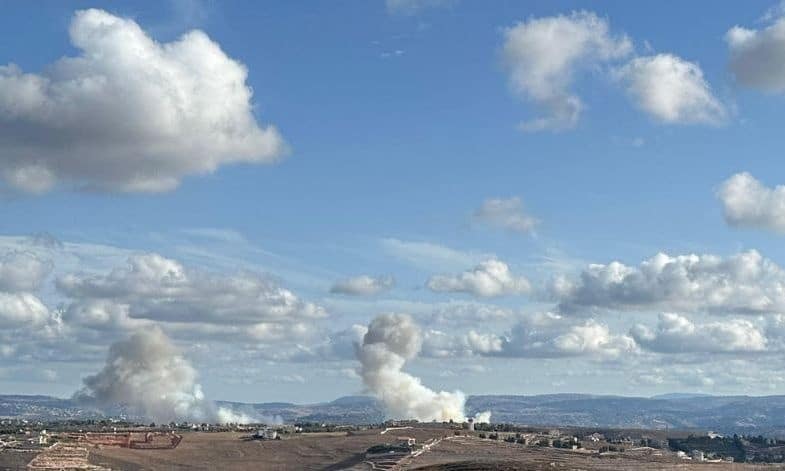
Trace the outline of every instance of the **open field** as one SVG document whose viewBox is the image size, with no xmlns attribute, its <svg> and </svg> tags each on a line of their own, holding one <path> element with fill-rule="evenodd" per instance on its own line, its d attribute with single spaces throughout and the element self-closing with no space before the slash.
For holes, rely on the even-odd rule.
<svg viewBox="0 0 785 471">
<path fill-rule="evenodd" d="M 349 434 L 343 433 L 305 434 L 289 437 L 282 440 L 250 441 L 245 434 L 232 432 L 218 433 L 185 433 L 179 447 L 169 450 L 136 450 L 127 448 L 105 447 L 91 450 L 90 463 L 125 471 L 156 470 L 216 469 L 235 470 L 337 470 L 341 469 L 368 470 L 364 452 L 371 446 L 383 443 L 395 443 L 399 436 L 414 436 L 419 444 L 434 440 L 438 443 L 418 456 L 395 457 L 380 463 L 376 469 L 425 470 L 464 470 L 479 469 L 502 470 L 666 470 L 737 471 L 785 469 L 778 465 L 758 465 L 735 463 L 696 463 L 679 459 L 671 452 L 648 448 L 634 449 L 620 453 L 606 453 L 600 456 L 596 453 L 512 444 L 494 440 L 485 440 L 474 437 L 455 437 L 449 429 L 419 428 L 394 430 L 382 435 L 378 429 Z"/>
<path fill-rule="evenodd" d="M 468 437 L 457 437 L 444 440 L 429 452 L 422 455 L 399 469 L 428 471 L 491 470 L 501 471 L 524 470 L 528 471 L 551 470 L 573 470 L 600 471 L 623 470 L 654 470 L 745 471 L 785 469 L 783 465 L 758 465 L 735 463 L 695 463 L 679 459 L 671 452 L 645 448 L 619 453 L 599 455 L 585 452 L 543 447 L 524 447 L 499 441 L 484 440 Z"/>
<path fill-rule="evenodd" d="M 27 465 L 37 454 L 32 452 L 23 452 L 12 450 L 0 450 L 0 471 L 12 471 L 25 470 Z"/>
<path fill-rule="evenodd" d="M 93 450 L 90 459 L 91 463 L 132 471 L 143 469 L 170 470 L 203 469 L 245 470 L 249 469 L 272 470 L 298 469 L 309 470 L 334 469 L 345 469 L 361 463 L 364 459 L 364 452 L 371 446 L 383 443 L 395 443 L 399 435 L 414 436 L 419 442 L 446 435 L 449 431 L 441 429 L 410 429 L 391 432 L 383 435 L 376 429 L 349 435 L 345 433 L 303 434 L 281 440 L 259 441 L 249 441 L 246 434 L 230 432 L 222 433 L 186 433 L 178 447 L 171 450 L 137 450 L 126 448 L 107 447 Z"/>
</svg>

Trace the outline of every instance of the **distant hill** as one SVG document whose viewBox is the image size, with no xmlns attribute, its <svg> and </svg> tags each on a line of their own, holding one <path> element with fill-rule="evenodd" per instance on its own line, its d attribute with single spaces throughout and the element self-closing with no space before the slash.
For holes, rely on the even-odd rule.
<svg viewBox="0 0 785 471">
<path fill-rule="evenodd" d="M 472 413 L 483 410 L 492 410 L 494 421 L 539 425 L 660 429 L 665 428 L 711 430 L 722 433 L 785 435 L 785 396 L 752 397 L 748 396 L 703 396 L 679 395 L 672 398 L 649 398 L 581 395 L 547 395 L 543 396 L 471 396 L 467 402 L 467 409 Z"/>
<path fill-rule="evenodd" d="M 251 416 L 275 420 L 279 418 L 285 422 L 291 422 L 295 421 L 308 422 L 350 424 L 367 423 L 378 423 L 384 420 L 383 409 L 376 399 L 366 396 L 346 396 L 327 403 L 307 404 L 303 405 L 284 403 L 260 403 L 252 404 L 218 401 L 219 405 L 230 407 L 236 411 L 245 413 Z"/>
<path fill-rule="evenodd" d="M 687 399 L 703 397 L 713 397 L 709 394 L 687 393 L 667 393 L 669 394 L 664 394 L 652 396 L 651 399 Z"/>
<path fill-rule="evenodd" d="M 785 396 L 709 396 L 677 393 L 648 398 L 573 394 L 561 394 L 530 396 L 496 395 L 470 396 L 467 401 L 467 413 L 471 415 L 480 411 L 491 410 L 493 422 L 507 422 L 530 425 L 611 428 L 680 429 L 712 430 L 721 433 L 755 434 L 785 436 Z M 243 403 L 219 401 L 219 405 L 225 405 L 244 413 L 267 420 L 279 419 L 289 423 L 296 421 L 335 423 L 377 423 L 384 420 L 383 408 L 374 398 L 363 396 L 346 396 L 330 402 L 314 404 L 272 403 Z M 83 419 L 105 417 L 104 413 L 78 404 L 71 400 L 44 396 L 0 395 L 0 418 L 16 417 L 37 420 Z M 116 414 L 123 411 L 118 408 L 112 413 Z"/>
</svg>

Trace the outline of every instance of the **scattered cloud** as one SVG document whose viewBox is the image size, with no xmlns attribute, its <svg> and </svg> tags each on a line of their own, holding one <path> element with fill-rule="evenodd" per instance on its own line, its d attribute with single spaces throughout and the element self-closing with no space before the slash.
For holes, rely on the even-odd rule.
<svg viewBox="0 0 785 471">
<path fill-rule="evenodd" d="M 50 261 L 44 260 L 29 252 L 17 251 L 10 251 L 0 257 L 0 326 L 6 333 L 11 334 L 11 329 L 24 329 L 39 328 L 53 320 L 50 311 L 45 305 L 33 292 L 38 289 L 42 281 L 52 271 L 52 265 Z M 0 335 L 0 341 L 4 337 Z"/>
<path fill-rule="evenodd" d="M 522 97 L 539 105 L 542 110 L 542 116 L 520 124 L 523 131 L 563 130 L 575 127 L 584 108 L 582 99 L 571 90 L 575 77 L 580 71 L 593 70 L 607 73 L 625 86 L 629 96 L 639 108 L 661 122 L 668 124 L 721 124 L 727 119 L 728 112 L 724 104 L 715 97 L 698 64 L 669 53 L 635 56 L 623 65 L 615 65 L 634 53 L 632 41 L 625 35 L 613 35 L 607 20 L 587 11 L 579 11 L 572 14 L 530 19 L 504 31 L 503 57 L 513 90 Z M 650 54 L 652 48 L 644 41 L 644 49 Z"/>
<path fill-rule="evenodd" d="M 375 277 L 367 275 L 362 275 L 341 280 L 335 283 L 330 290 L 331 293 L 359 296 L 368 296 L 377 294 L 390 289 L 395 285 L 394 279 L 390 276 L 381 276 Z"/>
<path fill-rule="evenodd" d="M 522 97 L 538 104 L 543 109 L 543 116 L 520 124 L 524 131 L 558 130 L 569 129 L 576 125 L 584 106 L 580 98 L 570 90 L 574 76 L 578 70 L 592 67 L 629 55 L 633 49 L 631 41 L 625 36 L 611 36 L 608 21 L 591 12 L 582 11 L 569 14 L 527 20 L 504 31 L 503 59 L 513 91 Z"/>
<path fill-rule="evenodd" d="M 728 224 L 735 227 L 753 228 L 769 230 L 780 233 L 785 233 L 785 186 L 779 185 L 773 188 L 767 187 L 747 172 L 743 172 L 734 175 L 721 184 L 717 195 L 722 204 L 725 219 Z"/>
<path fill-rule="evenodd" d="M 770 14 L 764 20 L 772 22 L 767 27 L 758 30 L 735 26 L 726 33 L 725 38 L 730 54 L 729 68 L 740 85 L 765 92 L 778 93 L 785 91 L 785 19 L 780 12 L 769 10 L 777 16 Z"/>
<path fill-rule="evenodd" d="M 578 279 L 561 276 L 552 279 L 549 290 L 562 309 L 567 312 L 594 307 L 598 308 L 627 310 L 660 308 L 677 310 L 749 313 L 762 313 L 785 309 L 785 271 L 753 249 L 724 258 L 716 255 L 688 255 L 670 256 L 662 252 L 644 261 L 637 267 L 631 267 L 617 261 L 606 264 L 592 264 L 582 271 Z"/>
<path fill-rule="evenodd" d="M 465 340 L 473 352 L 480 355 L 541 358 L 554 358 L 576 356 L 585 356 L 597 359 L 615 359 L 626 353 L 634 353 L 638 350 L 633 339 L 625 335 L 612 334 L 606 325 L 592 319 L 577 323 L 572 320 L 553 313 L 539 313 L 524 318 L 512 328 L 508 334 L 501 336 L 470 331 Z"/>
<path fill-rule="evenodd" d="M 531 233 L 539 223 L 539 220 L 527 214 L 524 210 L 522 201 L 518 197 L 506 198 L 495 198 L 487 199 L 483 202 L 482 206 L 475 211 L 473 215 L 473 219 L 478 222 L 489 226 L 504 229 L 514 233 L 525 234 Z"/>
<path fill-rule="evenodd" d="M 672 313 L 662 313 L 655 330 L 644 325 L 638 324 L 631 329 L 630 334 L 640 346 L 648 350 L 663 353 L 688 353 L 692 352 L 711 353 L 746 352 L 759 352 L 767 350 L 767 341 L 764 331 L 749 320 L 737 319 L 730 319 L 700 324 L 694 322 L 681 315 Z"/>
<path fill-rule="evenodd" d="M 500 322 L 507 321 L 515 316 L 515 311 L 508 308 L 491 304 L 481 304 L 473 302 L 451 302 L 449 303 L 440 303 L 434 306 L 429 319 L 430 323 L 438 325 L 451 326 L 466 324 L 467 325 L 476 325 L 477 323 Z"/>
<path fill-rule="evenodd" d="M 91 275 L 69 274 L 58 279 L 57 286 L 63 293 L 79 302 L 108 301 L 128 306 L 131 317 L 174 322 L 196 322 L 222 324 L 254 324 L 262 322 L 290 322 L 296 319 L 302 320 L 323 318 L 326 314 L 321 307 L 301 300 L 292 292 L 259 275 L 248 273 L 232 275 L 218 275 L 185 268 L 179 262 L 152 253 L 131 256 L 126 267 L 116 268 L 106 275 Z"/>
<path fill-rule="evenodd" d="M 443 330 L 433 329 L 428 329 L 423 331 L 422 338 L 422 356 L 433 358 L 456 358 L 468 356 L 472 353 L 464 341 L 463 343 L 460 337 L 454 333 Z"/>
<path fill-rule="evenodd" d="M 454 3 L 457 0 L 385 0 L 385 3 L 388 13 L 402 15 L 413 15 L 418 13 L 425 9 L 448 6 Z"/>
<path fill-rule="evenodd" d="M 508 264 L 496 259 L 490 259 L 481 263 L 472 269 L 456 275 L 436 275 L 430 278 L 427 283 L 428 288 L 436 292 L 461 292 L 483 297 L 526 294 L 531 291 L 531 284 L 525 277 L 515 276 L 510 270 Z"/>
<path fill-rule="evenodd" d="M 246 84 L 247 68 L 231 58 L 203 32 L 195 30 L 170 43 L 157 43 L 136 22 L 95 9 L 77 11 L 70 26 L 70 41 L 80 52 L 79 56 L 62 58 L 45 68 L 41 74 L 26 73 L 13 63 L 0 68 L 0 174 L 8 185 L 25 192 L 42 193 L 61 183 L 105 191 L 136 192 L 159 192 L 174 189 L 185 176 L 209 173 L 223 165 L 235 163 L 271 163 L 285 152 L 285 144 L 275 127 L 261 127 L 254 118 L 251 88 Z"/>
<path fill-rule="evenodd" d="M 48 308 L 35 296 L 29 293 L 6 293 L 0 292 L 0 327 L 5 328 L 32 328 L 40 326 L 45 323 L 50 319 L 50 313 Z"/>
<path fill-rule="evenodd" d="M 405 51 L 400 49 L 395 49 L 397 50 L 389 51 L 384 51 L 379 54 L 382 59 L 386 59 L 395 57 L 399 57 L 405 54 Z"/>
<path fill-rule="evenodd" d="M 43 259 L 30 252 L 20 251 L 12 251 L 0 257 L 0 291 L 33 291 L 37 289 L 45 277 L 49 275 L 53 267 L 51 261 Z"/>
<path fill-rule="evenodd" d="M 63 320 L 84 341 L 106 332 L 115 335 L 129 331 L 159 326 L 169 335 L 179 340 L 202 341 L 241 344 L 259 351 L 259 355 L 270 355 L 265 350 L 276 350 L 279 345 L 293 345 L 314 339 L 324 331 L 319 322 L 328 316 L 322 306 L 302 300 L 290 290 L 263 276 L 248 272 L 229 274 L 210 272 L 186 267 L 176 261 L 152 253 L 132 255 L 127 261 L 127 266 L 114 268 L 106 274 L 69 273 L 58 278 L 56 287 L 66 299 Z M 281 356 L 291 356 L 288 352 Z"/>
<path fill-rule="evenodd" d="M 727 113 L 724 106 L 713 94 L 708 83 L 704 78 L 700 66 L 672 54 L 658 54 L 653 56 L 637 57 L 615 71 L 614 75 L 626 85 L 629 95 L 639 108 L 661 122 L 672 124 L 719 124 L 725 120 Z"/>
</svg>

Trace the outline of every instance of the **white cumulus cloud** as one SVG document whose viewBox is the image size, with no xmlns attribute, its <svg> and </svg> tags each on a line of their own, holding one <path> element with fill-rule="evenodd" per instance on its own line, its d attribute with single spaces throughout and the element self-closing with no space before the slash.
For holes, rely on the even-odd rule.
<svg viewBox="0 0 785 471">
<path fill-rule="evenodd" d="M 462 292 L 482 297 L 492 297 L 496 296 L 525 294 L 531 292 L 531 284 L 525 277 L 517 276 L 512 273 L 506 263 L 496 259 L 490 259 L 481 263 L 472 269 L 456 275 L 436 275 L 430 278 L 427 284 L 428 288 L 437 292 Z"/>
<path fill-rule="evenodd" d="M 51 261 L 43 259 L 30 252 L 22 251 L 11 251 L 0 257 L 0 291 L 14 292 L 19 291 L 33 291 L 37 289 L 45 277 L 51 272 L 53 267 Z"/>
<path fill-rule="evenodd" d="M 466 342 L 470 350 L 479 355 L 542 358 L 553 358 L 583 356 L 602 360 L 615 359 L 626 353 L 630 354 L 637 352 L 637 347 L 633 339 L 628 336 L 611 333 L 608 326 L 592 319 L 580 322 L 552 313 L 539 313 L 523 317 L 506 335 L 499 335 L 470 331 L 466 337 Z"/>
<path fill-rule="evenodd" d="M 13 64 L 0 67 L 0 176 L 11 186 L 27 192 L 45 192 L 60 183 L 108 191 L 133 192 L 158 192 L 174 189 L 185 176 L 212 172 L 222 165 L 236 163 L 266 163 L 274 161 L 285 152 L 285 144 L 275 127 L 260 127 L 253 114 L 252 90 L 246 83 L 248 72 L 243 64 L 231 58 L 203 32 L 194 29 L 171 43 L 157 43 L 136 22 L 96 9 L 77 11 L 70 26 L 70 40 L 80 54 L 73 57 L 64 57 L 46 67 L 40 74 L 26 72 Z"/>
<path fill-rule="evenodd" d="M 632 42 L 625 36 L 611 36 L 608 21 L 591 12 L 581 11 L 565 15 L 531 19 L 506 29 L 504 33 L 503 58 L 513 90 L 521 96 L 538 104 L 543 110 L 543 116 L 523 123 L 520 127 L 527 131 L 554 130 L 567 129 L 575 126 L 584 107 L 581 99 L 570 90 L 574 76 L 579 69 L 590 67 L 623 57 L 632 52 Z"/>
<path fill-rule="evenodd" d="M 737 81 L 743 86 L 767 92 L 785 92 L 785 18 L 780 15 L 769 25 L 759 30 L 735 26 L 726 33 L 725 38 L 728 45 L 730 56 L 729 66 Z"/>
<path fill-rule="evenodd" d="M 174 260 L 150 253 L 134 255 L 129 258 L 125 267 L 116 267 L 107 273 L 99 274 L 70 273 L 57 278 L 57 288 L 67 299 L 62 317 L 68 327 L 85 342 L 98 341 L 101 337 L 158 325 L 169 335 L 180 340 L 203 341 L 242 344 L 249 348 L 255 348 L 262 355 L 275 354 L 282 346 L 295 346 L 298 342 L 313 341 L 322 328 L 320 322 L 328 315 L 321 306 L 301 299 L 294 293 L 263 276 L 250 272 L 228 273 L 212 272 L 185 266 Z"/>
<path fill-rule="evenodd" d="M 11 250 L 0 257 L 0 326 L 9 337 L 4 339 L 0 334 L 0 341 L 11 342 L 19 337 L 15 329 L 27 330 L 31 327 L 39 328 L 53 320 L 49 309 L 34 293 L 39 287 L 42 281 L 51 271 L 53 267 L 51 262 L 27 251 Z"/>
<path fill-rule="evenodd" d="M 693 254 L 672 256 L 662 252 L 634 267 L 616 261 L 606 264 L 592 264 L 582 271 L 579 277 L 557 277 L 550 284 L 551 293 L 563 310 L 570 311 L 583 308 L 634 309 L 664 308 L 677 310 L 748 313 L 769 312 L 785 309 L 785 270 L 756 251 L 751 250 L 726 257 Z"/>
<path fill-rule="evenodd" d="M 29 293 L 4 293 L 0 292 L 0 327 L 5 328 L 33 327 L 40 326 L 45 323 L 50 319 L 49 309 L 35 296 Z"/>
<path fill-rule="evenodd" d="M 615 76 L 625 83 L 628 93 L 638 107 L 656 119 L 665 123 L 694 124 L 698 123 L 715 124 L 722 122 L 726 116 L 725 106 L 714 96 L 708 83 L 704 78 L 700 65 L 685 60 L 673 54 L 658 54 L 653 56 L 637 57 L 615 71 Z"/>
<path fill-rule="evenodd" d="M 654 330 L 644 325 L 638 324 L 631 329 L 630 334 L 640 346 L 649 350 L 665 353 L 677 353 L 700 352 L 714 353 L 729 352 L 757 352 L 767 350 L 767 341 L 765 333 L 749 320 L 739 319 L 730 319 L 699 324 L 681 315 L 673 313 L 662 313 L 659 318 L 659 322 Z"/>
<path fill-rule="evenodd" d="M 742 172 L 734 175 L 722 183 L 717 193 L 722 205 L 725 219 L 730 226 L 766 229 L 785 234 L 785 186 L 779 185 L 773 188 L 767 187 L 747 172 Z"/>
<path fill-rule="evenodd" d="M 128 306 L 132 317 L 175 322 L 196 322 L 220 324 L 251 324 L 263 322 L 290 322 L 294 320 L 318 319 L 325 316 L 323 309 L 317 305 L 300 300 L 294 293 L 261 276 L 250 273 L 242 273 L 231 275 L 215 274 L 188 268 L 174 260 L 152 253 L 135 255 L 129 258 L 126 267 L 116 268 L 104 275 L 68 274 L 58 279 L 57 284 L 60 291 L 79 302 L 104 300 Z"/>
</svg>

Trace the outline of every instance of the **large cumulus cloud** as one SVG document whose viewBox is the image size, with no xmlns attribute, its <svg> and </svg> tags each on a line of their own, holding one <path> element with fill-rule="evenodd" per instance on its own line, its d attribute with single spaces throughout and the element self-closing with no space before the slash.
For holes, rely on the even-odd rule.
<svg viewBox="0 0 785 471">
<path fill-rule="evenodd" d="M 69 30 L 71 42 L 80 52 L 78 56 L 61 58 L 38 74 L 26 72 L 13 64 L 0 67 L 0 175 L 10 186 L 29 192 L 43 192 L 60 183 L 109 191 L 157 192 L 173 189 L 187 175 L 210 173 L 222 165 L 234 163 L 263 163 L 275 161 L 285 150 L 284 142 L 275 127 L 261 127 L 253 116 L 252 89 L 246 84 L 247 70 L 243 64 L 231 58 L 202 31 L 191 31 L 171 43 L 158 43 L 132 20 L 118 17 L 101 10 L 91 9 L 75 13 Z"/>
</svg>

